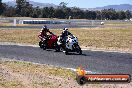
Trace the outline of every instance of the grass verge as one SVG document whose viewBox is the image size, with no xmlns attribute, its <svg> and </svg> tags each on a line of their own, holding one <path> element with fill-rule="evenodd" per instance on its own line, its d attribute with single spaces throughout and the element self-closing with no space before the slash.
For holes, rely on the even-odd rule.
<svg viewBox="0 0 132 88">
<path fill-rule="evenodd" d="M 75 79 L 75 73 L 69 70 L 62 68 L 56 67 L 45 65 L 38 64 L 34 64 L 30 62 L 16 61 L 12 60 L 8 60 L 0 59 L 0 68 L 1 66 L 0 73 L 0 88 L 83 88 L 81 87 L 86 88 L 130 88 L 132 87 L 131 83 L 129 84 L 95 84 L 89 84 L 89 83 L 82 86 L 78 85 Z"/>
<path fill-rule="evenodd" d="M 124 50 L 128 51 L 132 51 L 132 28 L 71 28 L 73 29 L 69 29 L 72 33 L 78 37 L 80 45 L 82 46 L 89 47 L 101 48 L 108 49 L 120 50 L 124 51 Z M 19 29 L 13 30 L 15 29 L 6 29 L 6 30 L 1 28 L 0 31 L 0 42 L 10 42 L 21 43 L 34 44 L 38 44 L 39 40 L 37 36 L 39 32 L 39 30 L 37 29 L 33 30 L 29 29 L 24 29 L 26 30 L 21 29 L 17 30 Z M 55 30 L 50 30 L 54 33 L 57 34 L 57 35 L 61 33 L 62 30 L 58 30 L 54 29 Z"/>
<path fill-rule="evenodd" d="M 75 73 L 69 70 L 57 67 L 54 67 L 46 65 L 34 64 L 29 62 L 15 61 L 1 61 L 0 59 L 0 66 L 3 68 L 1 69 L 0 70 L 1 71 L 0 78 L 0 88 L 58 88 L 60 86 L 65 86 L 65 80 L 66 82 L 69 78 L 69 80 L 71 79 L 75 81 L 74 78 L 75 80 Z M 64 85 L 61 84 L 61 82 L 64 82 Z"/>
</svg>

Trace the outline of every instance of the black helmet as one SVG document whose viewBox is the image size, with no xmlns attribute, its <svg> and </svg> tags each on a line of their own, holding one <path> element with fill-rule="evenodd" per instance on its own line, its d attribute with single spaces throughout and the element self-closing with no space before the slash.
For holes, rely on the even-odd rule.
<svg viewBox="0 0 132 88">
<path fill-rule="evenodd" d="M 45 25 L 44 25 L 41 30 L 41 31 L 46 30 L 44 31 L 48 30 L 47 26 Z"/>
<path fill-rule="evenodd" d="M 47 29 L 47 26 L 45 25 L 44 24 L 43 29 Z"/>
</svg>

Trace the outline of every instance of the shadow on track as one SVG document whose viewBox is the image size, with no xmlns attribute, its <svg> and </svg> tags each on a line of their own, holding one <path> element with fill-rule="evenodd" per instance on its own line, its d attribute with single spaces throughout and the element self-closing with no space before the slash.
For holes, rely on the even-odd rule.
<svg viewBox="0 0 132 88">
<path fill-rule="evenodd" d="M 92 55 L 84 54 L 85 53 L 81 54 L 81 55 L 74 52 L 70 52 L 66 55 L 68 56 L 69 55 L 73 56 L 72 55 L 85 56 L 90 56 Z M 53 51 L 57 53 L 63 53 L 64 55 L 66 54 L 61 51 L 56 51 L 53 49 L 47 49 L 44 51 L 50 51 L 48 52 Z"/>
<path fill-rule="evenodd" d="M 71 52 L 66 55 L 73 55 L 84 56 L 89 56 L 91 55 L 85 54 L 80 54 L 82 55 L 75 53 Z"/>
</svg>

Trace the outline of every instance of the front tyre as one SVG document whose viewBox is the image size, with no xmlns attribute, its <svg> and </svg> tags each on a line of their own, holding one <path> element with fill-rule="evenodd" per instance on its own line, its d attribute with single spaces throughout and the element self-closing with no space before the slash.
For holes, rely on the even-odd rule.
<svg viewBox="0 0 132 88">
<path fill-rule="evenodd" d="M 82 55 L 82 50 L 80 49 L 76 52 L 80 55 Z"/>
<path fill-rule="evenodd" d="M 58 45 L 56 45 L 55 50 L 56 52 L 60 52 L 60 46 Z"/>
<path fill-rule="evenodd" d="M 80 55 L 82 55 L 82 51 L 79 45 L 77 45 L 76 48 L 76 52 Z"/>
<path fill-rule="evenodd" d="M 43 46 L 43 50 L 46 50 L 46 46 Z"/>
<path fill-rule="evenodd" d="M 45 50 L 47 49 L 47 46 L 44 42 L 42 45 L 42 49 Z"/>
<path fill-rule="evenodd" d="M 42 46 L 42 41 L 39 42 L 39 46 L 42 50 L 43 47 Z"/>
</svg>

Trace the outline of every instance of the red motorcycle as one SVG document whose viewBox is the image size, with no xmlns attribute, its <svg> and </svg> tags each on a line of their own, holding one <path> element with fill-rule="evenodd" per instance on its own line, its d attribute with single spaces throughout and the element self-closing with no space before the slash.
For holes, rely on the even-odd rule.
<svg viewBox="0 0 132 88">
<path fill-rule="evenodd" d="M 54 50 L 59 51 L 58 47 L 57 46 L 58 36 L 56 35 L 48 35 L 47 40 L 41 41 L 39 43 L 40 48 L 44 49 L 42 50 L 51 49 L 56 49 Z"/>
</svg>

